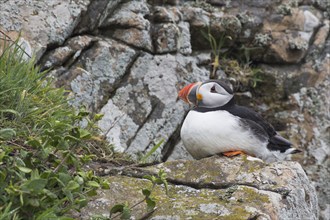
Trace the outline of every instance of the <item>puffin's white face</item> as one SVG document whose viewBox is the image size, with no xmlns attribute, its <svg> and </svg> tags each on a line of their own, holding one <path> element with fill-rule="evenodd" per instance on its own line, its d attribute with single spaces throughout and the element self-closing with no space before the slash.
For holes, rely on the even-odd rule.
<svg viewBox="0 0 330 220">
<path fill-rule="evenodd" d="M 201 86 L 197 89 L 197 93 L 196 95 L 198 102 L 197 101 L 197 106 L 201 107 L 210 108 L 220 107 L 225 105 L 226 104 L 232 99 L 233 95 L 226 91 L 221 85 L 216 82 L 206 82 L 208 83 L 201 84 Z"/>
<path fill-rule="evenodd" d="M 231 89 L 225 84 L 219 81 L 214 80 L 201 83 L 200 82 L 191 84 L 183 88 L 179 93 L 179 97 L 183 100 L 198 107 L 211 108 L 219 107 L 223 106 L 229 102 L 233 97 L 233 93 Z"/>
</svg>

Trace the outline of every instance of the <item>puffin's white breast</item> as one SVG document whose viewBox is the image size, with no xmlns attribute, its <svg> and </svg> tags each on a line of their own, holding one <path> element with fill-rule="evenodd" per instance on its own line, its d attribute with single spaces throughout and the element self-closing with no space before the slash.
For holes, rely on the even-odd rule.
<svg viewBox="0 0 330 220">
<path fill-rule="evenodd" d="M 258 155 L 267 154 L 266 143 L 262 143 L 258 138 L 254 136 L 252 131 L 246 130 L 246 126 L 244 127 L 240 126 L 239 119 L 238 117 L 233 115 L 226 111 L 219 110 L 202 113 L 204 112 L 190 111 L 188 114 L 182 126 L 181 135 L 184 145 L 188 151 L 194 158 L 199 159 L 208 156 L 234 150 L 240 150 L 253 155 Z"/>
</svg>

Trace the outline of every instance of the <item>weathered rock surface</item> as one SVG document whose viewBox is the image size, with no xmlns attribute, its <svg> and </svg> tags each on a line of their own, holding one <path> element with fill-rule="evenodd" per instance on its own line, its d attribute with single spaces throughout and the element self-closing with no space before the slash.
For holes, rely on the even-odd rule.
<svg viewBox="0 0 330 220">
<path fill-rule="evenodd" d="M 128 44 L 134 47 L 137 47 L 141 49 L 146 50 L 151 52 L 153 50 L 152 45 L 152 40 L 150 35 L 151 28 L 150 21 L 144 17 L 149 16 L 150 12 L 148 5 L 147 5 L 145 0 L 141 0 L 139 1 L 132 1 L 124 2 L 118 6 L 116 10 L 106 18 L 99 27 L 104 29 L 104 34 L 105 34 Z"/>
<path fill-rule="evenodd" d="M 43 68 L 48 68 L 46 69 L 52 68 L 69 66 L 81 55 L 82 51 L 91 46 L 94 41 L 95 43 L 96 39 L 90 36 L 84 35 L 83 36 L 79 36 L 71 38 L 62 46 L 57 48 L 56 49 L 49 52 L 45 55 L 46 59 L 41 61 L 41 64 Z"/>
<path fill-rule="evenodd" d="M 317 190 L 319 198 L 319 203 L 323 211 L 320 216 L 325 219 L 330 219 L 330 211 L 330 174 L 330 161 L 329 157 L 330 151 L 330 129 L 330 89 L 330 44 L 328 33 L 326 35 L 328 39 L 321 50 L 321 55 L 315 58 L 315 52 L 311 52 L 307 56 L 308 62 L 297 66 L 278 66 L 270 68 L 270 66 L 263 66 L 274 78 L 273 85 L 267 84 L 264 89 L 272 91 L 277 91 L 278 99 L 278 106 L 270 104 L 267 111 L 274 115 L 276 120 L 280 121 L 284 126 L 285 132 L 295 146 L 299 146 L 304 149 L 304 153 L 300 155 L 296 155 L 296 159 L 304 166 L 307 174 L 310 178 Z M 319 36 L 323 35 L 323 30 L 328 28 L 327 23 L 319 31 Z M 316 46 L 318 37 L 316 37 L 315 42 L 311 47 L 316 51 L 319 51 Z M 275 112 L 271 108 L 282 109 Z"/>
<path fill-rule="evenodd" d="M 136 59 L 130 70 L 130 73 L 127 79 L 116 92 L 112 98 L 101 110 L 101 113 L 105 113 L 105 116 L 99 123 L 100 128 L 107 132 L 106 136 L 110 143 L 114 143 L 117 150 L 133 153 L 142 152 L 150 146 L 155 144 L 163 138 L 168 139 L 176 130 L 180 128 L 181 122 L 185 116 L 184 105 L 177 97 L 177 91 L 180 85 L 193 81 L 207 79 L 208 71 L 200 68 L 196 64 L 196 60 L 190 57 L 168 55 L 160 55 L 154 56 L 144 53 Z"/>
<path fill-rule="evenodd" d="M 305 87 L 301 88 L 290 96 L 290 104 L 295 106 L 294 110 L 278 112 L 276 116 L 281 119 L 285 118 L 289 122 L 287 130 L 294 144 L 301 146 L 305 149 L 304 154 L 297 158 L 304 167 L 309 167 L 305 171 L 312 181 L 318 192 L 319 198 L 319 203 L 322 209 L 325 210 L 322 214 L 325 219 L 330 217 L 330 207 L 329 203 L 330 199 L 330 160 L 329 156 L 330 152 L 330 97 L 330 57 L 325 57 L 318 69 L 317 75 L 318 77 L 314 87 Z M 326 181 L 319 181 L 323 179 Z"/>
<path fill-rule="evenodd" d="M 13 0 L 9 0 L 1 3 L 0 14 L 0 28 L 11 35 L 15 40 L 20 33 L 31 45 L 34 53 L 39 57 L 45 52 L 48 46 L 61 45 L 64 41 L 70 37 L 78 21 L 82 11 L 86 10 L 90 0 L 66 1 L 59 0 L 49 1 L 37 1 L 23 0 L 17 1 Z"/>
<path fill-rule="evenodd" d="M 107 138 L 118 151 L 125 151 L 132 154 L 144 153 L 161 140 L 166 140 L 156 153 L 156 159 L 170 160 L 190 157 L 181 145 L 179 136 L 180 126 L 188 107 L 176 99 L 176 93 L 185 83 L 207 79 L 212 64 L 210 42 L 203 36 L 202 31 L 207 32 L 209 26 L 211 35 L 218 41 L 222 33 L 232 37 L 224 45 L 223 52 L 248 63 L 252 62 L 261 68 L 261 75 L 250 75 L 239 69 L 239 75 L 231 75 L 224 71 L 218 71 L 218 77 L 239 84 L 250 79 L 257 81 L 255 88 L 245 87 L 240 100 L 256 108 L 296 145 L 305 150 L 303 155 L 297 157 L 316 187 L 320 200 L 321 218 L 330 219 L 329 165 L 330 145 L 329 129 L 330 43 L 329 28 L 330 20 L 330 6 L 328 1 L 318 0 L 267 0 L 263 1 L 251 0 L 217 0 L 199 1 L 159 0 L 155 1 L 139 0 L 134 1 L 118 0 L 107 1 L 103 0 L 92 1 L 86 0 L 69 1 L 57 0 L 44 2 L 36 0 L 8 0 L 0 3 L 0 46 L 6 34 L 14 41 L 21 31 L 21 42 L 27 53 L 26 58 L 34 52 L 43 68 L 52 68 L 50 74 L 57 79 L 57 85 L 63 85 L 71 92 L 73 105 L 77 106 L 83 104 L 96 113 L 105 113 L 104 119 L 99 124 Z M 220 67 L 225 71 L 224 62 L 220 56 Z"/>
<path fill-rule="evenodd" d="M 297 162 L 287 162 L 268 164 L 258 161 L 250 161 L 243 157 L 230 158 L 218 157 L 212 157 L 196 161 L 186 161 L 182 160 L 167 162 L 154 166 L 142 168 L 123 168 L 119 169 L 106 167 L 111 172 L 121 174 L 107 177 L 111 184 L 110 190 L 104 190 L 85 208 L 76 216 L 83 219 L 88 219 L 94 215 L 109 216 L 109 208 L 118 203 L 128 202 L 130 207 L 144 198 L 141 189 L 151 187 L 150 181 L 140 178 L 146 174 L 156 175 L 161 168 L 168 174 L 169 190 L 168 197 L 163 187 L 156 187 L 152 195 L 156 200 L 157 209 L 147 219 L 260 219 L 318 219 L 318 213 L 317 198 L 315 190 L 311 185 L 302 167 Z M 147 213 L 146 206 L 143 202 L 132 210 L 133 215 L 137 218 Z"/>
</svg>

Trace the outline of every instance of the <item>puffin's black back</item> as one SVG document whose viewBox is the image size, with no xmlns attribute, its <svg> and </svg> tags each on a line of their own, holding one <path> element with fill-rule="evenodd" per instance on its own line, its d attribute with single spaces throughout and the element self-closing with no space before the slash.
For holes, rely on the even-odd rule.
<svg viewBox="0 0 330 220">
<path fill-rule="evenodd" d="M 226 105 L 219 107 L 213 108 L 197 107 L 192 110 L 204 113 L 211 111 L 223 110 L 227 111 L 231 114 L 240 118 L 240 121 L 243 126 L 248 126 L 249 128 L 258 138 L 262 139 L 267 138 L 269 143 L 268 143 L 267 147 L 269 150 L 276 151 L 284 152 L 291 147 L 291 143 L 287 140 L 279 135 L 277 133 L 271 124 L 264 120 L 261 115 L 254 111 L 254 110 L 247 107 L 241 106 L 236 105 L 233 97 Z M 207 82 L 216 82 L 220 84 L 228 93 L 233 93 L 229 86 L 220 81 L 214 80 L 210 80 Z"/>
<path fill-rule="evenodd" d="M 287 140 L 279 135 L 277 133 L 273 127 L 272 125 L 262 118 L 262 116 L 253 110 L 243 106 L 233 105 L 227 109 L 226 110 L 230 113 L 234 115 L 244 119 L 248 119 L 248 123 L 250 120 L 250 127 L 254 132 L 259 131 L 254 128 L 255 126 L 251 121 L 256 123 L 263 128 L 268 135 L 268 143 L 267 147 L 269 150 L 276 151 L 284 152 L 288 149 L 291 148 L 291 143 Z"/>
</svg>

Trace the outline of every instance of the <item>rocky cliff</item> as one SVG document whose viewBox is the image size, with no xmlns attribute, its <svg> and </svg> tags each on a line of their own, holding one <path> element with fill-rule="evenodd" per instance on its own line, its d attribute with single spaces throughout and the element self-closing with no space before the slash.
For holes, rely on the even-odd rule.
<svg viewBox="0 0 330 220">
<path fill-rule="evenodd" d="M 222 35 L 227 37 L 222 49 L 220 59 L 220 68 L 216 68 L 215 77 L 230 82 L 238 95 L 240 103 L 252 106 L 274 124 L 276 128 L 300 148 L 304 149 L 304 154 L 296 158 L 302 165 L 317 190 L 322 218 L 329 218 L 330 206 L 329 166 L 330 142 L 330 35 L 330 6 L 327 0 L 267 0 L 263 1 L 251 0 L 245 1 L 209 0 L 205 1 L 155 0 L 151 1 L 143 0 L 130 1 L 120 0 L 107 1 L 103 0 L 94 1 L 86 0 L 68 1 L 58 0 L 50 1 L 6 0 L 1 2 L 0 13 L 1 40 L 9 37 L 13 40 L 21 35 L 20 43 L 25 49 L 27 57 L 34 53 L 43 69 L 51 69 L 50 76 L 55 77 L 58 85 L 65 86 L 71 93 L 73 105 L 85 104 L 93 112 L 106 114 L 99 124 L 108 140 L 113 144 L 115 150 L 135 155 L 141 152 L 145 152 L 161 140 L 165 140 L 164 144 L 158 149 L 157 158 L 164 161 L 190 157 L 180 142 L 179 134 L 181 123 L 188 109 L 183 103 L 177 100 L 177 91 L 186 83 L 208 79 L 212 70 L 211 63 L 215 60 L 210 44 L 204 36 L 209 33 L 218 41 Z"/>
<path fill-rule="evenodd" d="M 312 187 L 302 167 L 296 162 L 273 163 L 268 165 L 260 161 L 250 161 L 245 157 L 227 158 L 215 156 L 197 161 L 185 161 L 179 160 L 167 162 L 154 166 L 139 168 L 130 166 L 117 168 L 112 166 L 99 167 L 95 170 L 105 170 L 112 175 L 108 178 L 111 183 L 110 190 L 101 191 L 99 196 L 95 197 L 93 201 L 75 217 L 83 219 L 89 219 L 97 214 L 101 216 L 109 216 L 109 207 L 128 201 L 130 205 L 137 203 L 144 197 L 140 190 L 150 186 L 150 181 L 142 179 L 143 175 L 157 175 L 159 169 L 165 170 L 168 175 L 169 188 L 167 196 L 163 187 L 156 187 L 152 195 L 156 198 L 156 209 L 147 219 L 222 219 L 226 220 L 241 219 L 273 220 L 278 219 L 318 219 L 317 199 L 314 187 Z M 132 209 L 132 215 L 138 219 L 148 213 L 145 203 L 141 203 L 138 207 Z"/>
</svg>

